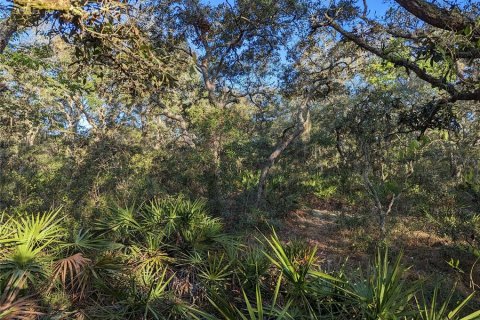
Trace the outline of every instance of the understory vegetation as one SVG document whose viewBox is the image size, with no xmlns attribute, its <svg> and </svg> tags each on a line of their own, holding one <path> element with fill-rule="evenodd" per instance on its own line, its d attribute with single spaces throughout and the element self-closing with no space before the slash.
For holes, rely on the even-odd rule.
<svg viewBox="0 0 480 320">
<path fill-rule="evenodd" d="M 480 320 L 480 25 L 480 2 L 475 0 L 334 0 L 234 0 L 8 0 L 0 1 L 0 319 L 252 319 Z"/>
<path fill-rule="evenodd" d="M 2 319 L 20 319 L 47 313 L 50 318 L 125 319 L 318 319 L 477 319 L 480 315 L 480 310 L 466 315 L 462 311 L 473 297 L 474 292 L 460 302 L 452 300 L 453 290 L 440 285 L 435 287 L 432 298 L 427 299 L 421 282 L 407 280 L 407 269 L 402 265 L 400 253 L 392 260 L 387 248 L 379 248 L 371 266 L 365 270 L 348 270 L 324 271 L 316 256 L 316 248 L 302 242 L 282 243 L 273 229 L 269 236 L 259 234 L 248 244 L 235 237 L 223 233 L 221 221 L 208 215 L 203 202 L 177 197 L 149 202 L 139 207 L 113 208 L 109 214 L 92 225 L 84 226 L 62 218 L 60 210 L 39 214 L 2 215 L 1 261 L 0 265 L 2 289 L 1 312 Z"/>
</svg>

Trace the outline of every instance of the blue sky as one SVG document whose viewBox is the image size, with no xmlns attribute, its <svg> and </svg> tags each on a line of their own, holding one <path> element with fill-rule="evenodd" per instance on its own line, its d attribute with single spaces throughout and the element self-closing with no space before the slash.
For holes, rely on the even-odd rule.
<svg viewBox="0 0 480 320">
<path fill-rule="evenodd" d="M 387 1 L 379 0 L 367 0 L 367 4 L 372 15 L 379 14 L 377 15 L 382 15 L 387 11 L 391 4 Z"/>
</svg>

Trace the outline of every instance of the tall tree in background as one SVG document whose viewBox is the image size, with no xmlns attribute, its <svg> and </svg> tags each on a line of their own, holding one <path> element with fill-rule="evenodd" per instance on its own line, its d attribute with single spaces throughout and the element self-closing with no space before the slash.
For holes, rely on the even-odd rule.
<svg viewBox="0 0 480 320">
<path fill-rule="evenodd" d="M 356 60 L 356 56 L 347 45 L 335 42 L 330 34 L 318 38 L 312 35 L 307 36 L 306 40 L 299 43 L 295 48 L 295 53 L 292 57 L 294 61 L 293 66 L 285 71 L 282 93 L 288 104 L 296 105 L 293 111 L 292 122 L 288 127 L 284 129 L 281 136 L 276 143 L 274 149 L 261 167 L 256 199 L 257 207 L 262 202 L 269 172 L 275 163 L 289 146 L 301 137 L 308 137 L 311 128 L 310 113 L 312 105 L 324 102 L 331 95 L 336 94 L 345 89 L 345 76 L 350 74 L 351 68 Z"/>
<path fill-rule="evenodd" d="M 416 120 L 415 127 L 423 134 L 435 121 L 438 114 L 450 111 L 452 103 L 459 101 L 480 101 L 479 75 L 480 51 L 480 31 L 477 17 L 479 8 L 475 2 L 445 1 L 440 2 L 419 0 L 411 1 L 400 1 L 394 1 L 399 5 L 390 9 L 383 19 L 371 18 L 366 1 L 339 1 L 336 5 L 320 10 L 312 21 L 312 28 L 314 32 L 322 27 L 329 27 L 337 31 L 345 40 L 355 43 L 358 47 L 383 59 L 427 82 L 438 91 L 438 95 L 428 103 L 420 107 L 422 110 Z"/>
<path fill-rule="evenodd" d="M 255 100 L 275 94 L 275 83 L 281 69 L 280 49 L 292 39 L 288 31 L 297 14 L 302 10 L 301 4 L 289 1 L 238 1 L 233 4 L 225 3 L 215 6 L 206 5 L 198 1 L 178 1 L 167 7 L 161 5 L 157 7 L 157 19 L 153 28 L 154 40 L 169 32 L 165 29 L 174 30 L 172 36 L 183 39 L 184 43 L 174 48 L 189 55 L 194 62 L 202 81 L 202 90 L 205 94 L 207 105 L 212 111 L 213 118 L 206 138 L 211 152 L 211 162 L 207 174 L 208 187 L 213 209 L 220 211 L 222 206 L 222 191 L 220 185 L 221 161 L 225 140 L 226 121 L 230 107 L 241 101 L 249 101 L 255 104 Z M 265 111 L 259 109 L 259 114 Z"/>
</svg>

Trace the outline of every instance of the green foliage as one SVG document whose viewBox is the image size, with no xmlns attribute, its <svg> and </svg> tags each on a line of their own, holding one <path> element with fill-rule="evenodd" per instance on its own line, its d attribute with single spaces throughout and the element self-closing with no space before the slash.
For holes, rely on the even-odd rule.
<svg viewBox="0 0 480 320">
<path fill-rule="evenodd" d="M 241 250 L 241 255 L 238 259 L 238 274 L 241 284 L 245 288 L 252 288 L 260 282 L 268 273 L 270 266 L 270 261 L 268 257 L 264 254 L 264 248 L 257 246 L 244 246 Z"/>
<path fill-rule="evenodd" d="M 451 300 L 455 290 L 453 287 L 446 299 L 440 303 L 438 299 L 440 289 L 437 285 L 434 290 L 434 291 L 429 303 L 423 294 L 421 302 L 417 300 L 417 304 L 420 315 L 420 320 L 435 320 L 448 319 L 469 320 L 478 318 L 480 315 L 480 310 L 469 314 L 470 315 L 460 316 L 462 310 L 473 297 L 475 293 L 471 294 L 462 301 L 460 302 L 451 310 L 449 306 L 450 306 Z"/>
<path fill-rule="evenodd" d="M 428 8 L 442 18 L 447 12 L 453 23 L 422 21 L 422 15 L 401 9 L 411 2 L 397 0 L 383 18 L 373 17 L 361 1 L 337 1 L 333 4 L 304 1 L 243 0 L 216 4 L 199 1 L 110 1 L 16 0 L 0 8 L 0 261 L 0 319 L 43 318 L 133 319 L 423 319 L 471 319 L 465 305 L 476 301 L 472 294 L 456 304 L 451 293 L 442 300 L 439 288 L 430 293 L 419 288 L 412 275 L 401 265 L 401 254 L 391 260 L 387 251 L 378 251 L 374 264 L 363 273 L 329 266 L 331 262 L 350 252 L 368 255 L 378 243 L 378 238 L 402 247 L 409 234 L 397 226 L 429 234 L 425 251 L 445 253 L 431 243 L 435 231 L 455 248 L 465 248 L 466 260 L 480 253 L 479 80 L 479 32 L 478 5 L 473 2 L 429 1 Z M 314 227 L 316 223 L 328 234 L 344 240 L 349 250 L 335 247 L 336 255 L 326 257 L 330 271 L 326 272 L 318 250 L 307 241 L 322 239 L 321 246 L 331 246 Z M 282 242 L 274 230 L 256 239 L 254 231 L 263 232 L 273 226 L 296 241 Z M 332 213 L 337 218 L 308 217 L 315 209 Z M 462 276 L 459 257 L 449 257 L 451 266 Z M 470 289 L 478 289 L 473 265 L 469 281 Z"/>
<path fill-rule="evenodd" d="M 212 242 L 221 240 L 222 223 L 219 219 L 210 217 L 206 212 L 206 203 L 200 200 L 190 201 L 182 196 L 174 198 L 168 198 L 153 201 L 145 207 L 141 214 L 142 220 L 142 226 L 148 230 L 163 230 L 165 237 L 170 241 L 182 244 L 192 249 L 201 249 L 207 244 Z"/>
<path fill-rule="evenodd" d="M 312 319 L 316 319 L 319 312 L 316 308 L 316 304 L 312 303 L 311 299 L 314 295 L 316 288 L 316 281 L 319 280 L 333 282 L 339 281 L 336 278 L 315 268 L 316 252 L 316 247 L 312 248 L 301 247 L 301 250 L 295 250 L 295 248 L 285 248 L 280 241 L 274 230 L 272 230 L 272 234 L 269 239 L 265 237 L 266 241 L 273 253 L 271 256 L 269 253 L 264 253 L 275 267 L 279 269 L 281 276 L 285 278 L 286 282 L 287 297 L 291 298 L 294 305 L 299 305 L 306 310 Z M 311 289 L 313 285 L 315 289 Z"/>
<path fill-rule="evenodd" d="M 319 174 L 315 174 L 301 183 L 306 187 L 307 187 L 309 191 L 319 198 L 325 199 L 329 199 L 334 197 L 337 193 L 338 185 L 335 181 L 330 181 L 333 179 L 326 179 Z"/>
<path fill-rule="evenodd" d="M 221 224 L 211 227 L 212 222 L 221 223 L 207 214 L 204 202 L 187 200 L 184 196 L 155 200 L 139 207 L 113 208 L 110 214 L 97 223 L 99 230 L 79 229 L 68 230 L 66 220 L 59 217 L 59 211 L 34 214 L 4 215 L 2 229 L 6 231 L 3 239 L 0 260 L 0 288 L 12 296 L 0 304 L 1 315 L 38 315 L 37 302 L 31 299 L 31 295 L 37 296 L 52 314 L 65 315 L 81 311 L 93 319 L 163 319 L 167 318 L 208 319 L 317 319 L 326 316 L 342 319 L 357 317 L 364 319 L 394 319 L 415 316 L 413 297 L 422 294 L 423 302 L 417 301 L 419 319 L 437 319 L 445 314 L 460 320 L 474 319 L 478 312 L 462 318 L 457 316 L 472 298 L 472 294 L 454 308 L 450 309 L 451 294 L 445 301 L 439 302 L 436 288 L 430 303 L 426 300 L 418 285 L 407 281 L 405 271 L 401 264 L 401 253 L 392 263 L 386 250 L 379 250 L 373 267 L 363 276 L 341 272 L 336 275 L 322 271 L 317 262 L 316 248 L 299 241 L 283 243 L 274 230 L 260 240 L 256 247 L 243 244 L 222 242 Z M 200 228 L 200 236 L 192 236 L 192 226 Z M 47 288 L 46 293 L 37 292 L 38 288 Z M 201 241 L 199 246 L 188 241 Z"/>
<path fill-rule="evenodd" d="M 98 251 L 106 251 L 115 250 L 121 248 L 120 244 L 100 238 L 93 233 L 90 229 L 84 229 L 80 228 L 80 229 L 72 231 L 70 239 L 67 239 L 59 243 L 59 247 L 63 250 L 70 252 L 79 252 L 86 253 Z"/>
<path fill-rule="evenodd" d="M 217 295 L 209 299 L 211 303 L 220 314 L 222 319 L 229 320 L 239 319 L 246 320 L 260 320 L 266 317 L 272 318 L 280 320 L 287 319 L 294 319 L 289 313 L 288 311 L 290 303 L 283 307 L 278 307 L 277 302 L 280 292 L 280 281 L 278 281 L 273 294 L 271 305 L 266 305 L 266 303 L 263 299 L 261 291 L 258 285 L 255 288 L 255 298 L 254 303 L 251 302 L 245 291 L 242 290 L 244 308 L 239 309 L 238 307 L 225 299 Z M 216 319 L 215 317 L 211 317 L 211 319 Z"/>
<path fill-rule="evenodd" d="M 350 295 L 353 300 L 352 308 L 357 308 L 363 319 L 397 319 L 414 315 L 408 306 L 418 289 L 418 284 L 415 283 L 407 284 L 405 278 L 406 269 L 401 265 L 402 253 L 398 254 L 394 262 L 389 262 L 388 249 L 382 250 L 379 249 L 372 269 L 365 278 L 354 281 L 344 290 Z"/>
<path fill-rule="evenodd" d="M 447 236 L 455 240 L 474 238 L 480 233 L 480 215 L 466 208 L 458 207 L 454 200 L 446 198 L 444 202 L 433 210 L 433 213 L 426 213 L 427 216 L 437 228 L 439 233 Z"/>
</svg>

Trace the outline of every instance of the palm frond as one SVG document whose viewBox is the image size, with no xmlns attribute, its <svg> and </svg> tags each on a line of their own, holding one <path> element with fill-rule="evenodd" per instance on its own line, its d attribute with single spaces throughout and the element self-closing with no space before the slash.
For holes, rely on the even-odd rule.
<svg viewBox="0 0 480 320">
<path fill-rule="evenodd" d="M 471 320 L 480 318 L 480 310 L 464 316 L 461 318 L 460 313 L 474 296 L 475 292 L 472 293 L 457 304 L 453 310 L 449 309 L 453 295 L 455 291 L 455 285 L 443 302 L 439 301 L 439 294 L 440 286 L 435 286 L 430 302 L 427 301 L 423 292 L 421 294 L 422 299 L 421 303 L 416 297 L 418 312 L 421 320 L 442 320 L 446 319 L 453 320 Z"/>
<path fill-rule="evenodd" d="M 64 289 L 71 291 L 77 294 L 81 300 L 85 295 L 87 287 L 89 283 L 88 276 L 86 272 L 87 268 L 91 265 L 92 261 L 88 258 L 84 257 L 82 253 L 77 253 L 73 255 L 60 260 L 55 263 L 54 268 L 52 279 L 52 283 L 59 279 Z"/>
<path fill-rule="evenodd" d="M 61 224 L 62 220 L 59 216 L 60 210 L 43 213 L 31 214 L 13 220 L 16 228 L 15 233 L 15 237 L 16 241 L 25 245 L 33 247 L 45 247 L 54 242 L 58 242 L 64 234 L 64 229 Z"/>
<path fill-rule="evenodd" d="M 12 278 L 8 283 L 6 287 L 0 297 L 0 319 L 9 320 L 13 320 L 17 319 L 24 320 L 28 320 L 35 319 L 44 313 L 38 311 L 39 308 L 35 299 L 34 300 L 31 296 L 21 297 L 18 296 L 20 291 L 24 285 L 22 282 L 26 280 L 24 279 L 19 282 L 15 281 Z"/>
<path fill-rule="evenodd" d="M 30 245 L 22 244 L 14 247 L 0 262 L 0 274 L 1 278 L 22 282 L 26 279 L 25 284 L 29 282 L 35 283 L 40 280 L 48 277 L 45 267 L 45 262 L 47 257 L 42 254 L 41 248 L 34 248 Z"/>
<path fill-rule="evenodd" d="M 90 229 L 80 229 L 77 231 L 73 232 L 72 236 L 70 241 L 65 241 L 59 244 L 60 248 L 69 250 L 78 251 L 85 253 L 93 251 L 101 251 L 116 250 L 122 248 L 122 244 L 118 243 L 105 239 L 93 234 Z"/>
</svg>

